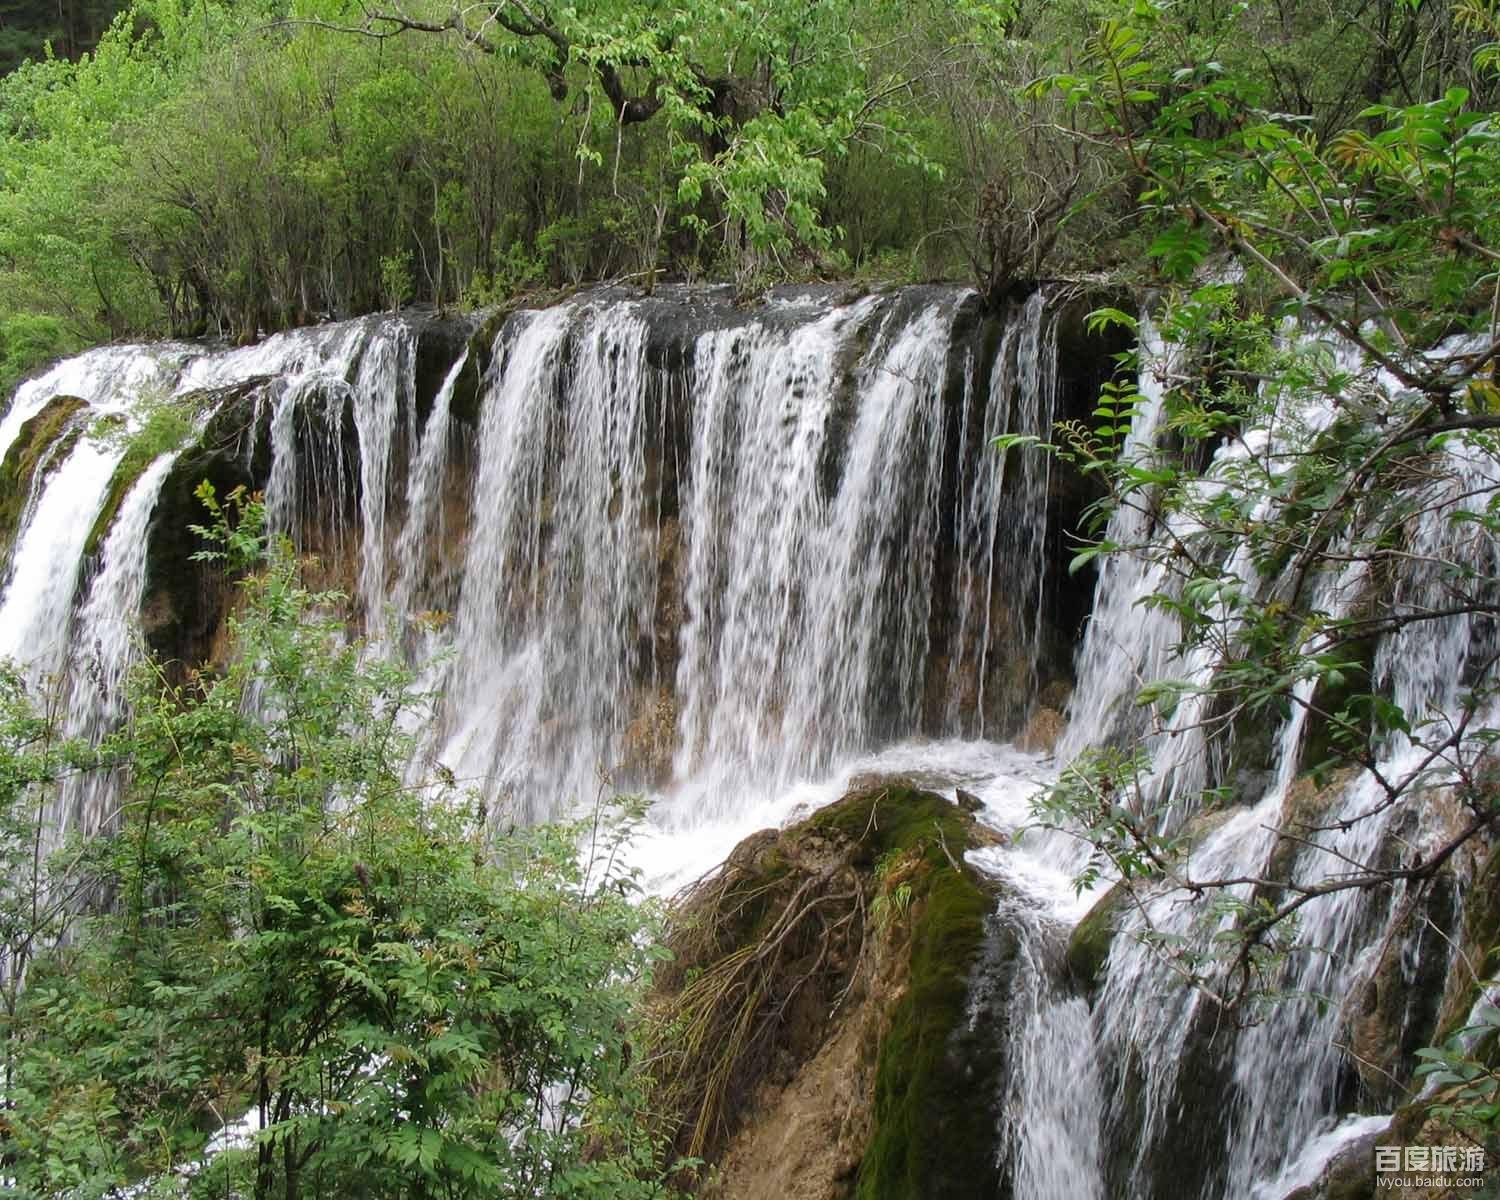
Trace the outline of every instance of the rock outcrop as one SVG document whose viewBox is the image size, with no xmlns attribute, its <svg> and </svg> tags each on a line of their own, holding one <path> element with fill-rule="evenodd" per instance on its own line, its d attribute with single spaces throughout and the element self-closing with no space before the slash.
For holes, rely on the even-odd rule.
<svg viewBox="0 0 1500 1200">
<path fill-rule="evenodd" d="M 702 1194 L 734 1200 L 899 1200 L 903 1197 L 994 1197 L 1003 1194 L 997 1151 L 1000 1123 L 997 1101 L 1005 1015 L 1003 988 L 988 987 L 989 1012 L 972 1011 L 971 977 L 1003 975 L 1016 949 L 1012 938 L 992 920 L 996 887 L 963 861 L 964 851 L 990 837 L 945 797 L 897 782 L 869 782 L 788 830 L 760 832 L 740 844 L 721 868 L 687 890 L 675 908 L 669 938 L 677 957 L 661 978 L 657 1000 L 657 1071 L 666 1105 L 679 1119 L 678 1149 L 707 1161 Z"/>
</svg>

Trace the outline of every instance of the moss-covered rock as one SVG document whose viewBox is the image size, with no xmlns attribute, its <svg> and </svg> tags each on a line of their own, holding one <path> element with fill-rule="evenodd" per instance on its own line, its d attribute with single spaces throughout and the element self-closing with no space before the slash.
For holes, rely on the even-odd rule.
<svg viewBox="0 0 1500 1200">
<path fill-rule="evenodd" d="M 1081 988 L 1091 992 L 1097 985 L 1119 926 L 1119 918 L 1129 898 L 1128 890 L 1119 883 L 1106 892 L 1091 908 L 1070 934 L 1064 959 L 1072 978 Z"/>
<path fill-rule="evenodd" d="M 1014 956 L 1015 944 L 1000 928 L 986 928 L 995 899 L 965 872 L 938 869 L 930 881 L 925 901 L 912 918 L 909 989 L 892 1014 L 890 1029 L 881 1045 L 876 1080 L 874 1129 L 858 1175 L 856 1195 L 861 1200 L 894 1200 L 934 1196 L 988 1198 L 998 1195 L 1001 1181 L 997 1165 L 998 1120 L 991 1102 L 999 1063 L 1000 1029 L 986 1026 L 983 1038 L 967 1037 L 966 1012 L 972 974 L 989 935 L 996 940 L 988 956 L 998 968 Z"/>
<path fill-rule="evenodd" d="M 746 1125 L 788 1119 L 780 1110 L 813 1070 L 829 1072 L 829 1046 L 843 1047 L 840 1089 L 849 1112 L 806 1118 L 822 1130 L 837 1129 L 839 1167 L 828 1171 L 817 1195 L 898 1198 L 937 1195 L 994 1197 L 999 1193 L 998 1114 L 992 1107 L 1002 1038 L 993 1024 L 967 1022 L 971 978 L 980 959 L 999 972 L 1014 954 L 1014 942 L 994 920 L 995 891 L 962 857 L 982 837 L 970 816 L 942 796 L 897 782 L 868 784 L 784 831 L 763 831 L 740 844 L 721 868 L 691 889 L 676 908 L 668 940 L 677 956 L 658 979 L 662 1093 L 682 1121 L 679 1147 L 716 1161 Z M 738 1175 L 716 1194 L 761 1193 Z M 854 1028 L 861 1030 L 862 1063 L 847 1063 Z M 767 1175 L 738 1155 L 730 1169 Z"/>
<path fill-rule="evenodd" d="M 66 456 L 68 450 L 83 430 L 73 417 L 88 406 L 84 400 L 70 396 L 56 396 L 23 424 L 0 465 L 0 546 L 7 554 L 15 539 L 29 496 L 33 490 Z"/>
<path fill-rule="evenodd" d="M 85 543 L 84 553 L 91 556 L 97 553 L 114 522 L 125 497 L 151 464 L 161 455 L 182 446 L 192 433 L 193 413 L 200 403 L 213 403 L 219 392 L 186 397 L 157 407 L 147 415 L 142 427 L 131 435 L 125 432 L 123 419 L 119 419 L 119 428 L 115 436 L 129 438 L 124 453 L 112 476 L 102 505 Z"/>
</svg>

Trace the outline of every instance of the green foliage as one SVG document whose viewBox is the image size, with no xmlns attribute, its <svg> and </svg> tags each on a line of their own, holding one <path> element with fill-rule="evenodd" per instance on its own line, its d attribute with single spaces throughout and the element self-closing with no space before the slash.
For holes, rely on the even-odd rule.
<svg viewBox="0 0 1500 1200">
<path fill-rule="evenodd" d="M 653 963 L 649 908 L 631 902 L 632 879 L 614 866 L 619 827 L 591 842 L 580 828 L 542 827 L 491 840 L 477 799 L 441 785 L 415 785 L 405 777 L 411 725 L 423 708 L 402 668 L 370 658 L 327 618 L 334 596 L 306 592 L 287 548 L 266 542 L 260 505 L 239 492 L 221 501 L 204 485 L 206 558 L 231 570 L 253 568 L 232 621 L 236 655 L 221 673 L 170 687 L 152 666 L 136 674 L 131 723 L 99 751 L 108 766 L 128 766 L 129 783 L 113 832 L 39 867 L 35 854 L 43 790 L 68 760 L 11 675 L 0 677 L 0 848 L 13 890 L 6 895 L 8 962 L 29 961 L 25 990 L 11 988 L 3 1029 L 6 1110 L 0 1145 L 18 1196 L 101 1195 L 140 1180 L 161 1195 L 350 1196 L 442 1195 L 664 1196 L 663 1173 L 646 1124 L 637 1121 L 641 1082 L 627 1052 L 633 1002 Z M 59 904 L 81 888 L 112 902 L 75 915 L 71 939 L 39 953 L 39 939 L 75 910 Z"/>
<path fill-rule="evenodd" d="M 108 28 L 119 7 L 114 0 L 65 0 L 61 3 L 39 3 L 35 0 L 4 0 L 0 5 L 0 73 L 10 72 L 26 60 L 39 60 L 51 54 L 72 60 L 92 48 Z"/>
<path fill-rule="evenodd" d="M 848 166 L 851 143 L 899 159 L 913 189 L 923 187 L 931 161 L 906 126 L 907 89 L 868 54 L 901 19 L 895 6 L 819 5 L 814 14 L 773 0 L 753 4 L 700 0 L 670 8 L 624 0 L 569 6 L 545 16 L 545 36 L 503 6 L 505 20 L 469 27 L 467 9 L 450 14 L 452 37 L 424 36 L 396 17 L 335 4 L 196 5 L 190 17 L 176 5 L 139 0 L 83 58 L 32 63 L 0 81 L 0 250 L 8 286 L 0 314 L 49 313 L 73 341 L 159 330 L 239 336 L 415 300 L 502 299 L 542 278 L 554 285 L 611 277 L 654 277 L 656 270 L 795 273 L 841 262 L 840 230 L 828 212 L 828 177 L 882 179 L 879 156 Z M 910 227 L 886 235 L 909 241 Z"/>
<path fill-rule="evenodd" d="M 871 915 L 878 929 L 885 932 L 906 918 L 914 898 L 912 877 L 920 862 L 920 857 L 889 850 L 876 862 L 875 875 L 877 890 L 870 906 Z"/>
<path fill-rule="evenodd" d="M 1088 420 L 1063 423 L 1044 447 L 1095 479 L 1104 496 L 1092 510 L 1075 566 L 1103 557 L 1131 558 L 1153 586 L 1140 603 L 1171 619 L 1184 678 L 1155 680 L 1139 690 L 1136 728 L 1180 736 L 1195 728 L 1211 747 L 1202 797 L 1178 796 L 1136 744 L 1081 756 L 1037 804 L 1038 820 L 1075 831 L 1092 850 L 1080 884 L 1111 876 L 1146 891 L 1180 889 L 1201 911 L 1192 937 L 1145 933 L 1189 980 L 1229 1005 L 1277 994 L 1301 908 L 1345 887 L 1422 886 L 1451 854 L 1495 819 L 1482 763 L 1497 735 L 1482 719 L 1494 694 L 1493 670 L 1480 664 L 1456 714 L 1398 706 L 1371 664 L 1375 640 L 1423 623 L 1489 620 L 1500 592 L 1492 546 L 1500 511 L 1491 389 L 1497 350 L 1500 143 L 1495 139 L 1490 78 L 1427 77 L 1428 93 L 1390 101 L 1392 63 L 1330 61 L 1326 84 L 1311 82 L 1285 106 L 1287 81 L 1249 48 L 1268 15 L 1249 5 L 1220 11 L 1146 2 L 1105 5 L 1079 59 L 1037 89 L 1061 98 L 1082 134 L 1107 145 L 1134 203 L 1158 295 L 1153 322 L 1170 349 L 1127 357 Z M 1308 853 L 1287 858 L 1296 874 L 1270 880 L 1198 878 L 1186 856 L 1189 814 L 1231 799 L 1257 799 L 1265 780 L 1232 769 L 1244 739 L 1269 741 L 1299 709 L 1305 724 L 1302 765 L 1320 775 L 1355 767 L 1376 783 L 1382 797 L 1360 821 L 1421 800 L 1440 781 L 1455 786 L 1466 813 L 1429 856 L 1407 866 Z M 1415 568 L 1409 557 L 1411 531 L 1433 514 L 1488 541 L 1454 535 Z M 1428 6 L 1392 5 L 1386 14 L 1416 42 L 1425 36 Z M 1401 745 L 1420 751 L 1417 767 L 1392 768 L 1388 752 Z M 1130 324 L 1119 310 L 1100 310 L 1091 325 Z M 1009 438 L 1002 450 L 1034 453 L 1037 440 Z M 1415 571 L 1431 591 L 1418 596 L 1401 583 Z M 1134 439 L 1149 401 L 1152 435 Z M 1313 20 L 1299 36 L 1321 40 L 1325 27 Z M 1288 843 L 1302 845 L 1306 830 L 1285 829 Z M 1468 333 L 1460 354 L 1443 338 Z"/>
<path fill-rule="evenodd" d="M 1127 754 L 1117 748 L 1106 747 L 1087 750 L 1063 770 L 1057 784 L 1038 797 L 1032 812 L 1040 823 L 1067 829 L 1081 824 L 1086 828 L 1090 856 L 1075 878 L 1075 888 L 1081 895 L 1106 877 L 1127 880 L 1158 877 L 1170 871 L 1185 848 L 1179 840 L 1156 832 L 1162 812 L 1140 812 L 1136 799 L 1141 778 L 1150 765 L 1143 748 Z"/>
<path fill-rule="evenodd" d="M 0 394 L 6 397 L 6 404 L 18 383 L 27 375 L 48 361 L 80 348 L 68 335 L 62 322 L 55 317 L 29 312 L 19 312 L 0 317 Z"/>
<path fill-rule="evenodd" d="M 1436 1091 L 1428 1107 L 1431 1114 L 1468 1134 L 1482 1138 L 1500 1128 L 1500 1073 L 1495 1066 L 1497 1036 L 1500 1032 L 1500 1010 L 1487 1003 L 1480 1006 L 1475 1023 L 1456 1031 L 1439 1046 L 1420 1049 L 1415 1053 L 1422 1061 L 1414 1073 Z M 1496 987 L 1496 980 L 1487 980 L 1480 984 L 1482 990 Z"/>
<path fill-rule="evenodd" d="M 892 788 L 876 796 L 872 812 L 875 823 L 896 826 L 874 836 L 911 873 L 909 911 L 909 983 L 894 1010 L 877 1059 L 874 1104 L 875 1126 L 859 1170 L 855 1193 L 859 1198 L 916 1197 L 930 1194 L 936 1180 L 986 1181 L 993 1159 L 993 1121 L 987 1109 L 962 1089 L 953 1087 L 953 1039 L 963 1027 L 973 971 L 985 936 L 985 920 L 994 910 L 994 898 L 961 859 L 967 839 L 955 807 L 925 793 Z"/>
<path fill-rule="evenodd" d="M 1493 6 L 1313 5 L 1104 4 L 787 4 L 782 0 L 601 0 L 547 9 L 507 3 L 478 11 L 433 0 L 408 11 L 332 1 L 178 5 L 139 0 L 86 52 L 31 63 L 0 80 L 0 320 L 43 313 L 58 324 L 50 347 L 162 329 L 253 337 L 260 331 L 412 300 L 504 299 L 534 283 L 712 274 L 741 283 L 850 269 L 919 279 L 968 272 L 996 302 L 1048 272 L 1110 267 L 1133 276 L 1144 261 L 1180 280 L 1234 229 L 1321 259 L 1332 276 L 1346 271 L 1340 246 L 1384 243 L 1381 279 L 1450 298 L 1475 289 L 1469 217 L 1484 225 L 1488 122 L 1474 120 L 1451 167 L 1472 202 L 1450 209 L 1444 164 L 1419 159 L 1431 125 L 1461 119 L 1440 106 L 1465 92 L 1469 117 L 1487 110 L 1493 86 Z M 1385 234 L 1386 199 L 1421 191 L 1431 211 L 1402 232 Z M 1372 202 L 1310 204 L 1328 179 L 1363 173 Z M 1426 262 L 1405 256 L 1395 242 L 1429 239 Z M 1333 136 L 1359 119 L 1358 139 Z M 1242 224 L 1213 222 L 1233 207 Z M 1150 159 L 1151 185 L 1134 171 Z"/>
</svg>

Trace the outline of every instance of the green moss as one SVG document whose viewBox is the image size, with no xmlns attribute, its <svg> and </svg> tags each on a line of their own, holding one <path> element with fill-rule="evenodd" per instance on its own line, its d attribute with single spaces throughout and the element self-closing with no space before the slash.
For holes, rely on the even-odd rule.
<svg viewBox="0 0 1500 1200">
<path fill-rule="evenodd" d="M 805 827 L 811 833 L 838 838 L 852 844 L 851 862 L 858 867 L 872 867 L 884 855 L 918 850 L 930 867 L 950 867 L 949 854 L 956 861 L 972 843 L 971 821 L 955 804 L 936 794 L 902 784 L 878 785 L 851 794 L 810 816 Z"/>
<path fill-rule="evenodd" d="M 1128 897 L 1128 889 L 1117 883 L 1095 904 L 1075 928 L 1069 939 L 1066 951 L 1066 963 L 1075 980 L 1086 989 L 1091 990 L 1096 986 L 1117 930 L 1117 916 L 1124 902 Z"/>
<path fill-rule="evenodd" d="M 994 1147 L 994 1117 L 968 1086 L 955 1086 L 963 1067 L 954 1061 L 954 1040 L 965 1024 L 970 976 L 985 937 L 985 921 L 994 908 L 994 897 L 961 856 L 972 843 L 966 816 L 942 797 L 907 788 L 885 788 L 849 798 L 815 816 L 814 822 L 859 838 L 863 852 L 875 858 L 892 851 L 920 854 L 926 869 L 914 878 L 908 988 L 892 1014 L 891 1028 L 881 1044 L 876 1072 L 873 1131 L 859 1172 L 856 1195 L 862 1200 L 899 1200 L 904 1197 L 993 1195 L 997 1186 Z"/>
<path fill-rule="evenodd" d="M 87 406 L 84 400 L 70 396 L 56 396 L 35 415 L 23 424 L 0 466 L 0 545 L 13 545 L 24 509 L 40 468 L 44 474 L 62 461 L 68 448 L 81 432 L 76 424 L 70 424 L 74 415 Z"/>
<path fill-rule="evenodd" d="M 1348 761 L 1351 751 L 1362 749 L 1379 732 L 1374 721 L 1374 712 L 1364 695 L 1372 686 L 1375 639 L 1365 639 L 1342 646 L 1338 652 L 1345 661 L 1337 684 L 1324 679 L 1315 691 L 1304 734 L 1301 761 L 1309 769 L 1319 769 L 1324 763 Z M 1326 713 L 1343 719 L 1338 725 L 1319 714 Z"/>
<path fill-rule="evenodd" d="M 186 416 L 168 407 L 158 407 L 150 412 L 142 428 L 130 437 L 130 441 L 110 480 L 105 499 L 85 542 L 85 554 L 92 555 L 97 553 L 114 521 L 120 506 L 130 489 L 157 457 L 181 444 L 191 431 L 191 424 Z"/>
</svg>

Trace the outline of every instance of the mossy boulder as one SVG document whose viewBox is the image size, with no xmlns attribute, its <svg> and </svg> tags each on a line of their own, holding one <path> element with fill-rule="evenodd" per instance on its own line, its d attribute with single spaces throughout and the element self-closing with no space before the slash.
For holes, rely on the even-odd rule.
<svg viewBox="0 0 1500 1200">
<path fill-rule="evenodd" d="M 123 501 L 135 484 L 159 456 L 182 447 L 192 435 L 195 415 L 201 410 L 207 411 L 231 398 L 240 389 L 217 389 L 190 394 L 153 407 L 146 414 L 141 428 L 128 433 L 123 417 L 110 418 L 115 424 L 109 436 L 127 439 L 124 452 L 112 476 L 102 505 L 85 543 L 85 554 L 92 556 L 98 553 L 116 518 Z"/>
<path fill-rule="evenodd" d="M 681 1121 L 678 1147 L 714 1162 L 747 1123 L 766 1120 L 782 1089 L 794 1093 L 799 1075 L 854 1022 L 877 1031 L 866 1039 L 859 1113 L 842 1114 L 837 1126 L 859 1131 L 859 1144 L 839 1148 L 845 1165 L 820 1195 L 870 1198 L 998 1196 L 998 1060 L 1004 1040 L 993 1021 L 969 1022 L 971 982 L 981 961 L 993 978 L 1015 954 L 1015 940 L 994 921 L 995 886 L 963 861 L 966 850 L 985 840 L 969 815 L 943 796 L 894 781 L 869 782 L 787 830 L 760 832 L 740 844 L 721 868 L 688 890 L 676 905 L 667 937 L 676 957 L 658 977 L 661 1097 Z"/>
<path fill-rule="evenodd" d="M 1098 983 L 1119 925 L 1119 919 L 1127 904 L 1129 893 L 1125 886 L 1116 883 L 1091 908 L 1070 935 L 1065 953 L 1065 962 L 1074 981 L 1086 991 L 1092 992 Z"/>
<path fill-rule="evenodd" d="M 935 881 L 922 908 L 912 918 L 909 989 L 893 1012 L 889 1031 L 881 1044 L 876 1079 L 874 1131 L 859 1170 L 855 1195 L 861 1200 L 938 1197 L 987 1199 L 1001 1194 L 1003 1180 L 997 1164 L 1000 1117 L 995 1099 L 1002 1066 L 1003 1029 L 992 1019 L 971 1024 L 966 1020 L 972 980 L 982 961 L 987 974 L 1005 976 L 1018 948 L 1012 932 L 988 918 L 995 900 L 982 886 L 954 871 Z"/>
<path fill-rule="evenodd" d="M 0 465 L 0 546 L 7 554 L 14 543 L 28 499 L 36 485 L 65 458 L 68 450 L 82 432 L 82 426 L 73 418 L 88 407 L 84 400 L 71 396 L 56 396 L 23 424 Z"/>
</svg>

